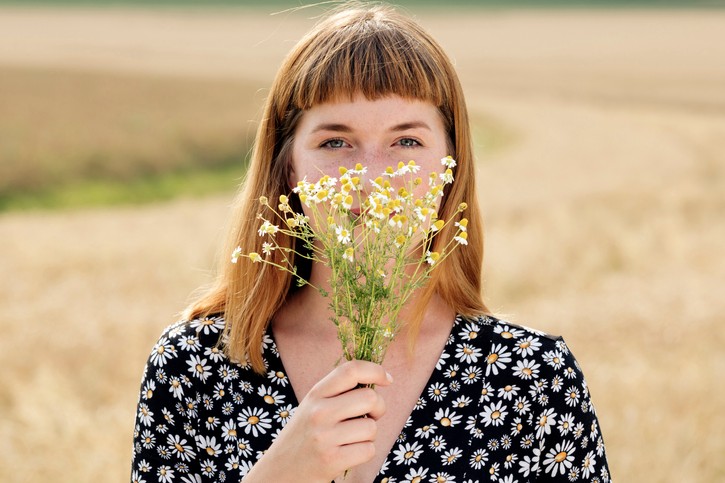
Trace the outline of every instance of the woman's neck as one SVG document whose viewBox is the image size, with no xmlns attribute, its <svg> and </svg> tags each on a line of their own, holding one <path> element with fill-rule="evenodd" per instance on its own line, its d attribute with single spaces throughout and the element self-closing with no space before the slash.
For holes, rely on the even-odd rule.
<svg viewBox="0 0 725 483">
<path fill-rule="evenodd" d="M 329 305 L 329 299 L 325 297 L 315 288 L 308 285 L 302 287 L 293 293 L 274 317 L 274 330 L 292 331 L 298 334 L 316 334 L 316 337 L 337 339 L 337 329 L 331 321 L 333 313 Z M 424 337 L 428 334 L 440 331 L 443 325 L 449 330 L 455 316 L 455 312 L 438 294 L 434 293 L 428 302 L 417 330 L 415 334 Z M 416 307 L 421 303 L 420 292 L 413 294 L 400 311 L 399 318 L 403 323 L 396 338 L 395 345 L 406 345 L 410 335 L 411 327 L 404 322 L 412 312 L 412 308 Z M 329 285 L 321 287 L 329 292 Z M 315 279 L 311 277 L 311 282 Z"/>
</svg>

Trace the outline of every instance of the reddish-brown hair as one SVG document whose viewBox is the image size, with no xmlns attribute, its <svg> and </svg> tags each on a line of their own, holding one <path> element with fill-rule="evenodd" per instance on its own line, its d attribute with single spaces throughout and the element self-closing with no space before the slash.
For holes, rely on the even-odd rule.
<svg viewBox="0 0 725 483">
<path fill-rule="evenodd" d="M 296 127 L 303 112 L 316 105 L 361 93 L 370 100 L 393 95 L 430 102 L 440 110 L 457 165 L 454 172 L 455 182 L 447 188 L 439 212 L 440 219 L 451 219 L 462 201 L 468 202 L 468 246 L 455 250 L 434 273 L 421 295 L 421 302 L 407 320 L 416 333 L 427 302 L 435 292 L 458 314 L 472 316 L 488 312 L 482 300 L 481 273 L 483 257 L 483 229 L 477 200 L 470 126 L 462 90 L 452 64 L 441 48 L 418 24 L 389 7 L 377 5 L 372 7 L 350 8 L 334 13 L 317 24 L 292 50 L 281 65 L 266 101 L 249 168 L 233 205 L 233 222 L 219 260 L 220 265 L 215 283 L 185 311 L 186 318 L 223 314 L 226 320 L 226 351 L 233 360 L 249 360 L 257 371 L 264 371 L 260 347 L 268 323 L 295 287 L 291 275 L 262 263 L 253 263 L 242 257 L 237 264 L 230 263 L 230 254 L 239 245 L 247 252 L 261 252 L 262 237 L 257 236 L 260 195 L 273 200 L 289 192 L 290 153 Z M 439 249 L 453 237 L 452 223 L 434 238 L 432 250 Z M 294 247 L 294 239 L 277 235 L 280 246 Z"/>
</svg>

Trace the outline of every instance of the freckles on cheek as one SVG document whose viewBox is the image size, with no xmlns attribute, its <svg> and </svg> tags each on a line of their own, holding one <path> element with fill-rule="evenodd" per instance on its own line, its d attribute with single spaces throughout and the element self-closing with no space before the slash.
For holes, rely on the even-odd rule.
<svg viewBox="0 0 725 483">
<path fill-rule="evenodd" d="M 348 163 L 341 159 L 328 160 L 320 159 L 312 159 L 308 158 L 302 160 L 298 163 L 294 164 L 296 177 L 295 182 L 307 178 L 307 180 L 312 182 L 316 181 L 324 175 L 335 177 L 339 177 L 339 167 L 344 166 L 348 167 Z"/>
</svg>

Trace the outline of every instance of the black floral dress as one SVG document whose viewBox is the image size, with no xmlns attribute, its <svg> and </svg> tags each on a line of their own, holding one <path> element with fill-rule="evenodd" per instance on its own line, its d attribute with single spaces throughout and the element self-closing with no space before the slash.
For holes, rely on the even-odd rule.
<svg viewBox="0 0 725 483">
<path fill-rule="evenodd" d="M 438 363 L 374 482 L 454 482 L 458 483 L 591 482 L 611 482 L 599 423 L 580 367 L 562 339 L 486 316 L 473 319 L 457 318 Z M 132 482 L 190 483 L 240 481 L 293 416 L 298 404 L 269 330 L 262 343 L 267 374 L 256 374 L 249 363 L 233 363 L 216 347 L 225 321 L 219 317 L 180 322 L 168 328 L 151 351 L 143 376 L 134 432 Z"/>
</svg>

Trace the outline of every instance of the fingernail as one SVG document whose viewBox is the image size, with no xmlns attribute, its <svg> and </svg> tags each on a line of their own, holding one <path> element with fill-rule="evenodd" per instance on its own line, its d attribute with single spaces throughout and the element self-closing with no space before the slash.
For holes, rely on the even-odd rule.
<svg viewBox="0 0 725 483">
<path fill-rule="evenodd" d="M 393 377 L 390 373 L 386 371 L 386 377 L 389 383 L 392 383 L 393 381 Z"/>
</svg>

